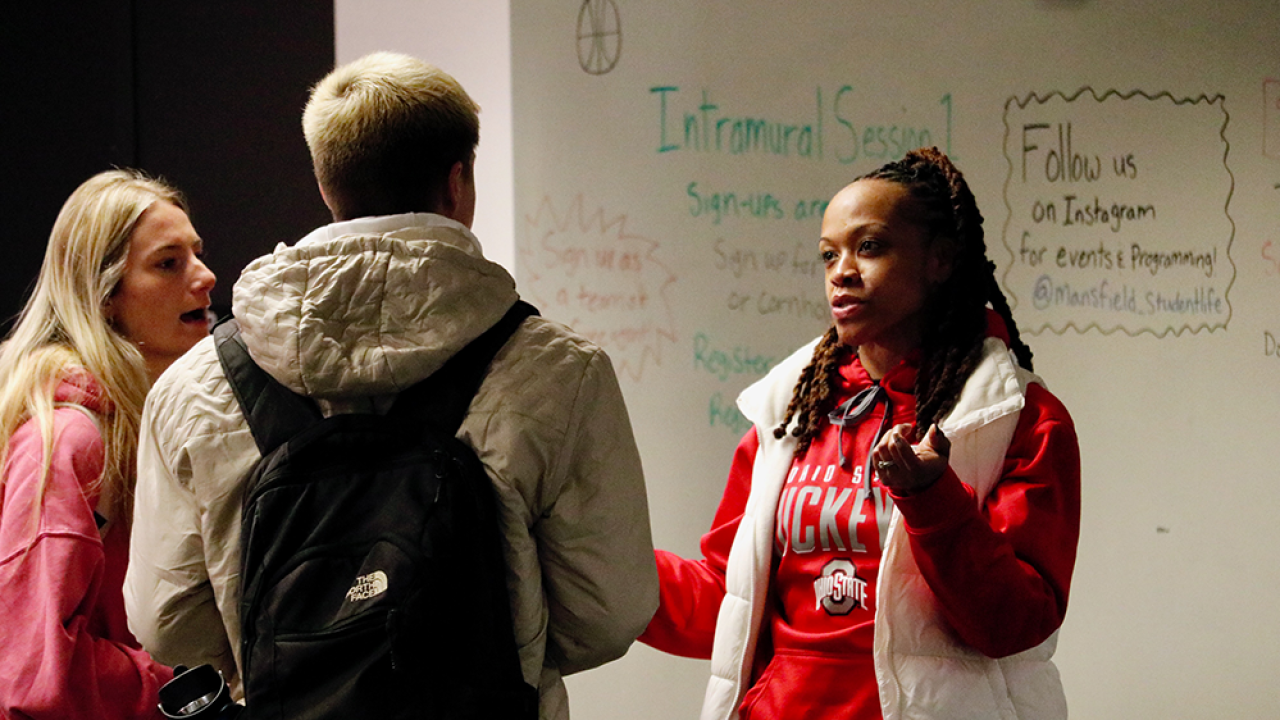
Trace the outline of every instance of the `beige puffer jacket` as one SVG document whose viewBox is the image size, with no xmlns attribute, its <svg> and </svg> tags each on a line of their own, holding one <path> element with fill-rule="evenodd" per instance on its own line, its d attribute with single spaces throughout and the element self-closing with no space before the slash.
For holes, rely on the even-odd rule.
<svg viewBox="0 0 1280 720">
<path fill-rule="evenodd" d="M 556 323 L 535 316 L 526 320 L 495 359 L 458 434 L 474 448 L 491 476 L 500 501 L 515 627 L 525 679 L 541 688 L 542 718 L 566 718 L 569 710 L 561 675 L 591 668 L 623 655 L 657 607 L 657 581 L 640 461 L 613 368 L 602 349 Z M 323 227 L 291 247 L 282 246 L 251 264 L 234 287 L 234 311 L 253 359 L 287 387 L 316 399 L 326 413 L 385 407 L 396 392 L 431 374 L 456 352 L 499 319 L 517 298 L 513 279 L 499 266 L 484 259 L 477 241 L 465 227 L 440 216 L 415 214 L 355 220 Z M 131 558 L 125 589 L 130 628 L 146 648 L 165 663 L 213 663 L 238 687 L 239 524 L 242 482 L 260 455 L 220 367 L 212 342 L 206 339 L 173 365 L 155 384 L 144 413 Z"/>
</svg>

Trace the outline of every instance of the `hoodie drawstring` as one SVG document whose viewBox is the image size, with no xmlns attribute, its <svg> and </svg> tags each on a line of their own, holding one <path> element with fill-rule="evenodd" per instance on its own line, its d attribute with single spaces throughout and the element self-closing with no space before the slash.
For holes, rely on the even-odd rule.
<svg viewBox="0 0 1280 720">
<path fill-rule="evenodd" d="M 829 421 L 839 427 L 838 440 L 838 454 L 840 467 L 846 470 L 850 469 L 844 451 L 844 436 L 845 428 L 855 426 L 868 416 L 881 401 L 885 406 L 884 415 L 879 427 L 869 447 L 873 448 L 887 431 L 892 421 L 893 410 L 891 398 L 881 385 L 877 382 L 861 391 L 840 405 L 828 415 Z M 871 455 L 868 451 L 863 477 L 866 487 L 871 487 Z"/>
</svg>

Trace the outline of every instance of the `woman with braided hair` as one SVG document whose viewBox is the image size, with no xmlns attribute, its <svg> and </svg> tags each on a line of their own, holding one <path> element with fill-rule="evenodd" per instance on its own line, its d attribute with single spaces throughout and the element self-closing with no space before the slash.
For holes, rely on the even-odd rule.
<svg viewBox="0 0 1280 720">
<path fill-rule="evenodd" d="M 986 254 L 981 215 L 963 177 L 946 156 L 932 148 L 915 151 L 851 183 L 834 196 L 825 214 L 819 245 L 834 326 L 743 393 L 738 406 L 754 424 L 735 453 L 726 491 L 697 561 L 658 551 L 662 604 L 641 639 L 660 650 L 713 661 L 702 718 L 900 719 L 1065 719 L 1064 693 L 1051 657 L 1065 612 L 1079 529 L 1079 451 L 1071 416 L 1031 372 L 1031 352 L 1021 340 Z"/>
</svg>

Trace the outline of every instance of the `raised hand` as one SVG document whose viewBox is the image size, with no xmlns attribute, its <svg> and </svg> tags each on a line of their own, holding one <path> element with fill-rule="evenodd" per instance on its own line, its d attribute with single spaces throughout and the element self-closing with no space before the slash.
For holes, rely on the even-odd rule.
<svg viewBox="0 0 1280 720">
<path fill-rule="evenodd" d="M 931 425 L 921 442 L 913 445 L 908 439 L 913 427 L 909 424 L 900 424 L 890 429 L 871 451 L 872 465 L 882 483 L 896 493 L 907 494 L 921 491 L 929 487 L 941 477 L 949 462 L 950 442 L 936 425 Z"/>
</svg>

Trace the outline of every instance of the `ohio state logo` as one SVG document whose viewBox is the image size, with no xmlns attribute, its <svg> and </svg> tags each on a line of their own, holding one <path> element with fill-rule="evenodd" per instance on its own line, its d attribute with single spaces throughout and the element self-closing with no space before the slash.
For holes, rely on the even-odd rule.
<svg viewBox="0 0 1280 720">
<path fill-rule="evenodd" d="M 831 615 L 840 616 L 846 615 L 856 608 L 867 608 L 866 590 L 867 582 L 856 575 L 856 568 L 852 561 L 845 559 L 833 559 L 824 566 L 821 576 L 814 581 L 814 586 L 817 605 Z"/>
</svg>

